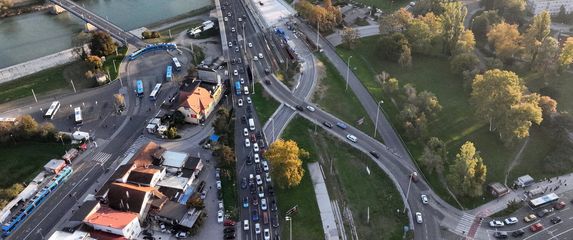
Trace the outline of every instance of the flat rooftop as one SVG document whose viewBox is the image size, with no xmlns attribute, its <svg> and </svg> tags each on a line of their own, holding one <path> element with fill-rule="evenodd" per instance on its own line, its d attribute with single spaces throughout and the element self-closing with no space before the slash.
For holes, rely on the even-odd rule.
<svg viewBox="0 0 573 240">
<path fill-rule="evenodd" d="M 266 23 L 268 27 L 278 25 L 279 22 L 287 18 L 296 13 L 294 9 L 285 2 L 281 0 L 251 0 L 253 4 L 252 5 L 256 7 L 263 19 Z"/>
</svg>

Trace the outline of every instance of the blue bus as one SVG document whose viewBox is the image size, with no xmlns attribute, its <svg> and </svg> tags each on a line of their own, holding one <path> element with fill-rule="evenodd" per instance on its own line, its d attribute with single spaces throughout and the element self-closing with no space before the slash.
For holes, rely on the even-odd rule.
<svg viewBox="0 0 573 240">
<path fill-rule="evenodd" d="M 236 81 L 235 84 L 236 95 L 241 95 L 241 86 L 240 81 Z"/>
<path fill-rule="evenodd" d="M 167 65 L 166 72 L 166 81 L 171 81 L 172 79 L 172 67 L 170 64 L 168 67 Z"/>
<path fill-rule="evenodd" d="M 136 92 L 139 98 L 143 97 L 144 93 L 143 84 L 142 80 L 137 80 L 136 83 Z"/>
</svg>

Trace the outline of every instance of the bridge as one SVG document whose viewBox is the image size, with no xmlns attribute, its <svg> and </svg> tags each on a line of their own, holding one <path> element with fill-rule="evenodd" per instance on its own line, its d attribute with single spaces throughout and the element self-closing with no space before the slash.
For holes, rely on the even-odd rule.
<svg viewBox="0 0 573 240">
<path fill-rule="evenodd" d="M 116 25 L 101 17 L 93 13 L 81 6 L 69 0 L 51 0 L 49 1 L 61 7 L 69 12 L 74 15 L 80 18 L 84 21 L 109 34 L 118 41 L 126 45 L 129 44 L 133 45 L 138 48 L 145 47 L 146 44 L 140 38 L 129 32 L 124 30 Z"/>
</svg>

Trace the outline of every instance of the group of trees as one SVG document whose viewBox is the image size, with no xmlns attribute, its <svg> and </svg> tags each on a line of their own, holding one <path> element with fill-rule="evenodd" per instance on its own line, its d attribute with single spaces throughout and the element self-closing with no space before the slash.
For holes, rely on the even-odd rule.
<svg viewBox="0 0 573 240">
<path fill-rule="evenodd" d="M 159 32 L 155 31 L 149 31 L 147 30 L 142 32 L 142 37 L 145 39 L 149 39 L 160 38 L 161 36 L 161 34 Z"/>
<path fill-rule="evenodd" d="M 95 55 L 99 57 L 102 57 L 111 55 L 115 53 L 117 49 L 117 45 L 109 34 L 102 31 L 97 31 L 93 33 L 89 46 L 91 51 L 91 55 Z"/>
<path fill-rule="evenodd" d="M 25 187 L 20 183 L 15 183 L 9 187 L 0 189 L 0 208 L 4 208 L 10 201 L 16 197 L 23 191 Z"/>
<path fill-rule="evenodd" d="M 0 0 L 0 14 L 3 10 L 4 11 L 12 7 L 13 5 L 13 0 Z"/>
<path fill-rule="evenodd" d="M 508 22 L 514 24 L 519 24 L 523 23 L 525 17 L 526 11 L 526 0 L 481 0 L 480 3 L 485 9 L 487 11 L 492 10 L 497 11 L 500 16 L 504 18 Z"/>
<path fill-rule="evenodd" d="M 228 109 L 222 106 L 217 112 L 217 117 L 213 125 L 215 134 L 219 135 L 220 137 L 219 141 L 224 145 L 233 146 L 234 142 L 233 140 L 234 138 L 233 112 Z"/>
<path fill-rule="evenodd" d="M 17 117 L 15 123 L 7 122 L 0 122 L 0 143 L 4 144 L 9 143 L 14 143 L 26 141 L 57 141 L 59 136 L 57 130 L 53 124 L 48 122 L 46 123 L 40 124 L 33 119 L 30 115 L 24 115 Z"/>
<path fill-rule="evenodd" d="M 310 154 L 303 149 L 298 147 L 297 143 L 292 140 L 287 140 L 279 139 L 271 144 L 268 150 L 264 153 L 264 157 L 269 160 L 272 166 L 271 173 L 275 183 L 281 188 L 290 188 L 299 185 L 304 175 L 304 171 L 301 158 L 307 158 Z"/>
<path fill-rule="evenodd" d="M 319 25 L 320 31 L 327 32 L 331 31 L 336 26 L 341 23 L 342 19 L 342 15 L 338 7 L 334 7 L 331 0 L 324 0 L 322 5 L 315 5 L 311 3 L 306 0 L 301 0 L 296 3 L 295 7 L 299 14 L 306 19 L 313 25 Z"/>
</svg>

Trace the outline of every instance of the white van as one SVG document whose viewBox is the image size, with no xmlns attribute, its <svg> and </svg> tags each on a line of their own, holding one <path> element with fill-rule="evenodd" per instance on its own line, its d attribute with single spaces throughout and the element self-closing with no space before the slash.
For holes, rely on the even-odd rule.
<svg viewBox="0 0 573 240">
<path fill-rule="evenodd" d="M 248 95 L 249 94 L 249 90 L 247 86 L 244 86 L 243 90 L 245 95 Z"/>
<path fill-rule="evenodd" d="M 249 129 L 252 131 L 256 130 L 255 129 L 254 119 L 253 118 L 249 118 L 248 121 L 249 125 Z"/>
</svg>

